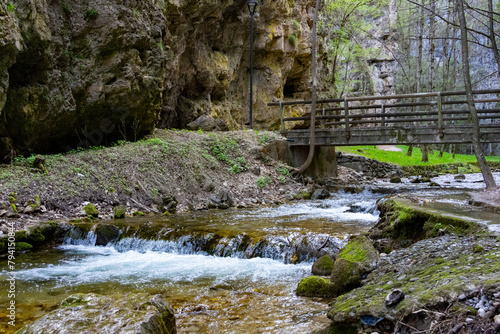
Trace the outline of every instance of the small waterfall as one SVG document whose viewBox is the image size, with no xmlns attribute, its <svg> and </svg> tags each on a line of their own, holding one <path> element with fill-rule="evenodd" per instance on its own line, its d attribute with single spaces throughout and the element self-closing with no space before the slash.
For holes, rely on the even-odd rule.
<svg viewBox="0 0 500 334">
<path fill-rule="evenodd" d="M 69 231 L 64 239 L 64 245 L 74 245 L 91 246 L 95 246 L 97 238 L 97 234 L 93 230 L 87 231 L 80 228 L 76 228 L 72 227 Z"/>
<path fill-rule="evenodd" d="M 216 233 L 192 233 L 184 235 L 165 235 L 160 239 L 146 239 L 130 236 L 108 243 L 105 247 L 111 247 L 120 252 L 134 251 L 142 253 L 151 252 L 160 252 L 187 255 L 208 255 L 220 257 L 231 257 L 244 259 L 259 258 L 267 258 L 280 261 L 286 264 L 291 263 L 310 262 L 325 254 L 337 254 L 340 248 L 345 244 L 344 240 L 324 234 L 306 233 L 295 232 L 284 236 L 268 235 L 261 237 L 241 234 L 229 236 L 222 236 Z M 85 231 L 75 227 L 70 231 L 65 239 L 65 245 L 72 245 L 95 246 L 98 235 L 94 230 Z"/>
<path fill-rule="evenodd" d="M 370 201 L 360 201 L 362 202 L 357 202 L 350 205 L 346 212 L 359 213 L 377 215 L 380 213 L 378 212 L 376 202 Z"/>
</svg>

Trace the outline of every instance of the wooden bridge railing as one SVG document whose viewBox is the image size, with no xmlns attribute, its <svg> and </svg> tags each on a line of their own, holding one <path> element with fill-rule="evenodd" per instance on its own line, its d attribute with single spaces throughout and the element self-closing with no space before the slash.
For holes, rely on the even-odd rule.
<svg viewBox="0 0 500 334">
<path fill-rule="evenodd" d="M 326 107 L 316 109 L 316 119 L 318 123 L 314 125 L 320 129 L 331 128 L 335 131 L 344 131 L 347 142 L 351 135 L 351 128 L 361 125 L 371 128 L 376 127 L 388 128 L 394 127 L 396 123 L 411 123 L 412 127 L 430 126 L 437 129 L 440 138 L 444 138 L 444 132 L 447 127 L 452 127 L 459 121 L 465 121 L 469 119 L 469 113 L 464 91 L 457 92 L 435 92 L 381 96 L 357 97 L 348 97 L 337 99 L 323 99 L 317 100 L 317 105 Z M 268 106 L 280 106 L 282 132 L 286 132 L 285 122 L 306 121 L 310 120 L 310 116 L 290 117 L 284 117 L 284 107 L 296 105 L 310 105 L 312 101 L 292 101 L 288 102 L 276 102 L 268 103 Z M 500 119 L 500 109 L 496 106 L 488 108 L 478 108 L 477 112 L 480 120 Z M 500 103 L 500 98 L 485 98 L 475 98 L 476 105 L 482 103 Z M 500 94 L 500 89 L 494 90 L 477 90 L 472 93 L 477 96 L 483 95 Z M 422 99 L 433 99 L 429 101 L 421 101 Z M 481 127 L 491 126 L 483 123 Z M 425 110 L 414 110 L 419 107 Z M 494 127 L 500 127 L 497 123 Z"/>
</svg>

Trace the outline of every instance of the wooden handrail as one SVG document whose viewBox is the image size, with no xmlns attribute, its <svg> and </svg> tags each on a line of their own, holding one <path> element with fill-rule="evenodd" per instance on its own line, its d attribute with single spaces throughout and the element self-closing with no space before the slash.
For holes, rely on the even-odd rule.
<svg viewBox="0 0 500 334">
<path fill-rule="evenodd" d="M 439 93 L 442 97 L 447 96 L 461 96 L 466 95 L 465 91 L 448 91 L 444 92 L 430 92 L 422 93 L 404 94 L 394 95 L 380 96 L 358 97 L 351 97 L 331 99 L 323 99 L 317 100 L 317 104 L 330 103 L 337 103 L 344 102 L 344 98 L 345 99 L 350 102 L 358 101 L 377 100 L 405 99 L 412 98 L 437 97 Z M 303 100 L 305 101 L 275 102 L 271 102 L 266 105 L 269 106 L 280 106 L 280 102 L 282 106 L 295 105 L 307 105 L 313 102 L 310 100 Z M 473 94 L 477 95 L 478 94 L 496 94 L 500 93 L 500 89 L 494 89 L 490 90 L 474 90 Z"/>
</svg>

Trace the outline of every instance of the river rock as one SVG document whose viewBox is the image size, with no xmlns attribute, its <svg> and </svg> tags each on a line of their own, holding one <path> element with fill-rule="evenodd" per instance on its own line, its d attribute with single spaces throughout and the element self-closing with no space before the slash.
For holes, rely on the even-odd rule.
<svg viewBox="0 0 500 334">
<path fill-rule="evenodd" d="M 325 199 L 329 197 L 330 195 L 328 191 L 326 189 L 322 188 L 321 189 L 317 189 L 312 193 L 311 198 L 312 200 Z"/>
<path fill-rule="evenodd" d="M 296 292 L 297 296 L 316 297 L 331 297 L 335 296 L 336 292 L 336 287 L 328 281 L 330 280 L 320 277 L 314 276 L 310 276 L 303 279 L 299 282 Z"/>
<path fill-rule="evenodd" d="M 111 224 L 110 224 L 99 223 L 95 225 L 95 232 L 97 237 L 96 240 L 96 246 L 105 246 L 110 242 L 116 240 L 120 235 L 120 231 L 118 227 Z"/>
<path fill-rule="evenodd" d="M 333 268 L 334 261 L 329 255 L 324 255 L 317 259 L 314 263 L 312 267 L 312 274 L 315 275 L 324 276 L 330 276 Z"/>
<path fill-rule="evenodd" d="M 396 289 L 386 296 L 385 300 L 385 304 L 388 306 L 392 306 L 396 305 L 405 298 L 405 294 L 400 289 Z"/>
<path fill-rule="evenodd" d="M 72 295 L 63 301 L 60 307 L 39 319 L 29 324 L 17 333 L 21 334 L 62 333 L 61 329 L 66 333 L 107 334 L 119 334 L 123 333 L 138 334 L 176 334 L 176 329 L 174 311 L 159 294 L 154 296 L 142 293 L 136 294 L 101 296 L 94 294 L 78 294 Z"/>
<path fill-rule="evenodd" d="M 368 238 L 364 236 L 358 236 L 348 242 L 340 252 L 333 266 L 330 280 L 335 286 L 339 294 L 350 290 L 360 285 L 363 275 L 375 267 L 378 257 L 378 253 Z"/>
</svg>

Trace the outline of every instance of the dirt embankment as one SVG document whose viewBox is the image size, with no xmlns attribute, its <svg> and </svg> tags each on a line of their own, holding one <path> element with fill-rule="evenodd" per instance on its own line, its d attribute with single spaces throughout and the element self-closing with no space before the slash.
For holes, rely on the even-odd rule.
<svg viewBox="0 0 500 334">
<path fill-rule="evenodd" d="M 102 218 L 112 216 L 114 207 L 125 206 L 127 214 L 157 214 L 172 210 L 171 206 L 176 205 L 176 212 L 236 206 L 243 207 L 284 202 L 299 198 L 306 198 L 318 187 L 309 179 L 293 179 L 290 173 L 290 167 L 267 156 L 264 149 L 265 145 L 281 138 L 278 134 L 271 132 L 240 131 L 211 133 L 170 130 L 158 130 L 147 139 L 134 143 L 124 142 L 109 148 L 96 148 L 69 153 L 42 157 L 42 164 L 33 157 L 16 159 L 12 165 L 0 165 L 0 222 L 15 220 L 17 230 L 38 221 L 61 220 L 88 216 L 84 209 L 88 203 L 94 204 Z M 349 184 L 357 183 L 359 178 L 355 172 L 342 169 L 342 178 L 328 181 L 341 184 L 343 179 Z"/>
</svg>

